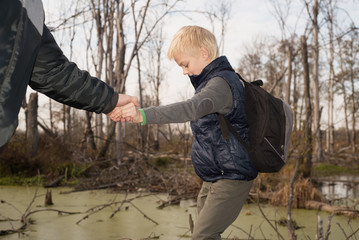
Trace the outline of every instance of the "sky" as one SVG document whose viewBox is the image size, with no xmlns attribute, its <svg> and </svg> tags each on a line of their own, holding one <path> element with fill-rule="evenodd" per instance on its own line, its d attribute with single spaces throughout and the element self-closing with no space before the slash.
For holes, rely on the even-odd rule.
<svg viewBox="0 0 359 240">
<path fill-rule="evenodd" d="M 231 3 L 231 10 L 226 31 L 224 50 L 223 54 L 227 57 L 234 68 L 237 66 L 240 59 L 245 52 L 245 46 L 249 45 L 258 38 L 271 36 L 279 39 L 281 34 L 278 23 L 274 15 L 274 11 L 270 0 L 225 0 Z M 165 80 L 161 87 L 160 94 L 161 104 L 167 104 L 184 100 L 189 98 L 193 95 L 194 91 L 189 81 L 188 77 L 183 75 L 181 69 L 173 62 L 168 61 L 166 55 L 164 55 L 163 64 L 166 71 L 165 76 Z M 173 14 L 167 18 L 163 30 L 165 39 L 165 43 L 164 47 L 166 51 L 175 32 L 183 26 L 188 25 L 199 25 L 211 30 L 212 26 L 207 19 L 201 15 L 192 13 L 185 16 L 178 14 Z M 301 29 L 304 29 L 304 23 L 303 19 L 307 19 L 307 13 L 299 7 L 302 0 L 296 0 L 292 2 L 291 14 L 286 21 L 291 28 L 290 31 L 296 32 L 302 34 Z M 47 22 L 57 18 L 65 13 L 59 9 L 71 8 L 65 0 L 59 1 L 47 0 L 43 0 L 44 8 Z M 179 6 L 185 9 L 208 10 L 218 5 L 218 0 L 193 0 L 191 1 L 185 1 Z M 342 13 L 349 12 L 357 26 L 359 25 L 359 4 L 358 0 L 340 1 L 345 2 Z M 130 74 L 126 84 L 127 94 L 138 96 L 138 87 L 136 78 Z M 79 49 L 74 54 L 74 60 L 81 69 L 88 70 L 94 75 L 93 69 L 87 69 L 84 58 L 83 51 Z M 61 43 L 67 36 L 54 33 L 55 38 L 60 44 L 68 57 L 66 46 L 62 46 Z M 40 95 L 40 106 L 48 104 L 48 98 L 44 96 Z M 287 0 L 278 0 L 283 4 Z M 27 93 L 33 92 L 30 88 Z M 42 117 L 46 120 L 46 114 Z M 215 32 L 219 30 L 217 26 Z"/>
</svg>

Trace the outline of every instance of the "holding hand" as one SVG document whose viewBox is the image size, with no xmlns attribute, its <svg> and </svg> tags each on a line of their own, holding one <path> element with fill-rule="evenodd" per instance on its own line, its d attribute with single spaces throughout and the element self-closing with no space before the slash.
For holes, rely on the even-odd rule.
<svg viewBox="0 0 359 240">
<path fill-rule="evenodd" d="M 119 112 L 119 117 L 121 117 L 121 120 L 122 122 L 127 121 L 131 121 L 134 123 L 139 123 L 143 122 L 143 116 L 141 112 L 136 106 L 135 104 L 131 102 L 123 106 L 118 108 Z"/>
<path fill-rule="evenodd" d="M 124 94 L 119 94 L 119 95 L 116 107 L 109 113 L 107 114 L 106 115 L 116 122 L 121 121 L 121 122 L 130 121 L 130 118 L 125 118 L 121 117 L 121 112 L 119 108 L 120 107 L 125 105 L 129 103 L 131 103 L 135 106 L 139 106 L 138 102 L 138 98 L 136 97 Z"/>
</svg>

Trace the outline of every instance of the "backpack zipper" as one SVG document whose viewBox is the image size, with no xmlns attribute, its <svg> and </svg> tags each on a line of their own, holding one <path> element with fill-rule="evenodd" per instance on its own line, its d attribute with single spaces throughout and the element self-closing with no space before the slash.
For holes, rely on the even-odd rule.
<svg viewBox="0 0 359 240">
<path fill-rule="evenodd" d="M 272 149 L 273 147 L 273 149 L 278 156 L 284 161 L 282 162 L 285 162 L 284 157 L 284 155 L 281 155 L 276 149 L 265 136 L 264 139 L 268 144 L 269 144 Z"/>
</svg>

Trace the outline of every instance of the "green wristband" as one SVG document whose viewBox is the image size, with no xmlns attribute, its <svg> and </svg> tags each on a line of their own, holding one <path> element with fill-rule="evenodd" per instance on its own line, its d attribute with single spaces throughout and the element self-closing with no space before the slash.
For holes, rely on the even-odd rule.
<svg viewBox="0 0 359 240">
<path fill-rule="evenodd" d="M 142 120 L 141 125 L 146 125 L 146 117 L 145 113 L 143 109 L 139 109 L 142 115 L 143 119 L 143 122 Z"/>
</svg>

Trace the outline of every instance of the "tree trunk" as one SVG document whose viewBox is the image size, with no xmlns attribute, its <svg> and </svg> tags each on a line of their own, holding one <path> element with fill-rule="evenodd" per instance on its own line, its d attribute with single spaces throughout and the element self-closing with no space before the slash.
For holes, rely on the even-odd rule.
<svg viewBox="0 0 359 240">
<path fill-rule="evenodd" d="M 96 150 L 96 146 L 94 138 L 94 134 L 93 132 L 91 123 L 92 113 L 86 111 L 86 127 L 83 138 L 81 143 L 82 147 L 82 149 L 86 149 L 88 145 L 89 146 L 91 150 Z"/>
<path fill-rule="evenodd" d="M 351 96 L 351 103 L 352 101 L 351 108 L 351 117 L 352 121 L 351 142 L 352 152 L 355 153 L 356 151 L 356 114 L 355 99 L 356 91 L 355 93 L 354 75 L 353 68 L 351 68 L 350 71 L 350 78 L 352 91 Z"/>
<path fill-rule="evenodd" d="M 309 73 L 308 54 L 307 45 L 305 36 L 301 36 L 301 43 L 302 61 L 303 65 L 304 83 L 304 94 L 306 110 L 306 113 L 304 129 L 306 146 L 303 154 L 304 156 L 303 165 L 302 170 L 304 178 L 309 178 L 311 174 L 312 160 L 312 129 L 311 131 L 312 123 L 312 111 L 310 95 L 310 82 Z"/>
<path fill-rule="evenodd" d="M 313 89 L 314 111 L 313 120 L 314 135 L 315 139 L 313 149 L 314 154 L 312 155 L 313 159 L 313 162 L 320 162 L 323 156 L 322 149 L 322 140 L 320 128 L 320 116 L 321 108 L 320 110 L 319 91 L 319 43 L 318 39 L 319 33 L 318 17 L 319 11 L 319 7 L 318 0 L 314 0 L 313 11 L 313 17 L 312 21 L 313 27 L 313 45 L 314 49 L 313 54 Z"/>
<path fill-rule="evenodd" d="M 292 47 L 290 46 L 288 46 L 288 57 L 287 55 L 288 65 L 287 82 L 286 87 L 285 100 L 289 105 L 290 103 L 290 94 L 292 73 Z"/>
<path fill-rule="evenodd" d="M 120 93 L 124 93 L 126 89 L 119 86 L 124 86 L 125 79 L 124 78 L 125 56 L 126 50 L 125 37 L 123 27 L 123 19 L 125 15 L 125 7 L 123 1 L 118 1 L 116 7 L 116 33 L 117 31 L 116 40 L 117 40 L 116 45 L 115 68 L 115 72 L 114 76 L 115 80 L 114 85 L 115 90 Z M 117 163 L 121 163 L 121 153 L 120 149 L 121 141 L 121 123 L 117 123 L 118 127 L 116 133 L 116 155 Z M 111 132 L 107 135 L 111 136 Z"/>
<path fill-rule="evenodd" d="M 50 124 L 50 128 L 51 132 L 55 132 L 54 129 L 54 120 L 52 106 L 52 101 L 50 97 L 49 100 L 49 108 Z"/>
<path fill-rule="evenodd" d="M 65 108 L 66 118 L 66 127 L 67 131 L 66 140 L 70 142 L 72 141 L 72 123 L 71 108 L 70 106 L 66 106 Z"/>
<path fill-rule="evenodd" d="M 349 122 L 348 121 L 349 118 L 348 113 L 348 105 L 347 94 L 345 86 L 345 80 L 344 71 L 345 73 L 344 64 L 343 53 L 342 49 L 343 47 L 341 43 L 341 39 L 338 39 L 339 51 L 340 66 L 341 76 L 340 82 L 342 90 L 343 97 L 344 111 L 345 128 L 346 136 L 348 144 L 349 145 L 351 141 L 350 138 Z"/>
<path fill-rule="evenodd" d="M 333 37 L 334 33 L 333 26 L 333 20 L 334 16 L 332 2 L 333 1 L 329 0 L 328 19 L 329 23 L 329 27 L 330 49 L 330 58 L 329 65 L 330 69 L 329 76 L 329 91 L 328 96 L 329 94 L 328 101 L 329 101 L 328 106 L 328 121 L 327 142 L 327 150 L 329 153 L 333 153 L 334 149 L 334 79 L 335 75 L 334 70 L 334 41 Z"/>
<path fill-rule="evenodd" d="M 116 126 L 116 139 L 117 137 L 116 142 L 116 160 L 117 160 L 116 162 L 119 166 L 121 163 L 121 144 L 122 128 L 122 123 L 120 122 L 118 122 L 113 124 L 117 125 Z"/>
<path fill-rule="evenodd" d="M 104 55 L 103 41 L 105 24 L 107 22 L 102 20 L 105 18 L 102 18 L 101 14 L 100 0 L 97 1 L 96 5 L 95 0 L 91 0 L 92 11 L 92 15 L 95 20 L 96 25 L 97 43 L 97 52 L 98 56 L 97 57 L 98 61 L 95 65 L 96 77 L 100 79 L 101 79 L 103 65 Z M 103 124 L 102 115 L 96 115 L 95 118 L 95 122 L 96 124 L 95 129 L 95 133 L 98 137 L 96 141 L 96 142 L 101 148 L 101 143 L 104 138 L 103 128 Z M 90 47 L 90 43 L 91 35 L 88 44 L 88 48 Z"/>
<path fill-rule="evenodd" d="M 105 156 L 109 148 L 113 138 L 116 133 L 117 135 L 115 136 L 121 136 L 121 132 L 120 130 L 117 134 L 116 131 L 116 125 L 118 125 L 114 122 L 111 122 L 109 128 L 108 134 L 107 135 L 107 139 L 106 139 L 104 144 L 98 153 L 98 157 L 102 158 L 103 157 Z M 117 144 L 119 144 L 118 142 Z M 119 148 L 118 150 L 120 150 Z M 117 152 L 116 153 L 117 155 Z"/>
<path fill-rule="evenodd" d="M 26 126 L 27 150 L 30 157 L 33 157 L 37 155 L 38 149 L 38 124 L 37 120 L 38 100 L 38 94 L 36 93 L 31 93 L 30 95 L 29 102 L 27 106 L 26 115 L 27 113 Z"/>
<path fill-rule="evenodd" d="M 299 107 L 298 100 L 299 96 L 297 86 L 297 76 L 298 68 L 296 62 L 294 62 L 294 67 L 293 84 L 293 101 L 292 105 L 294 108 L 294 116 L 293 131 L 295 132 L 297 131 L 298 121 L 298 116 L 300 116 L 298 113 L 298 105 Z"/>
</svg>

